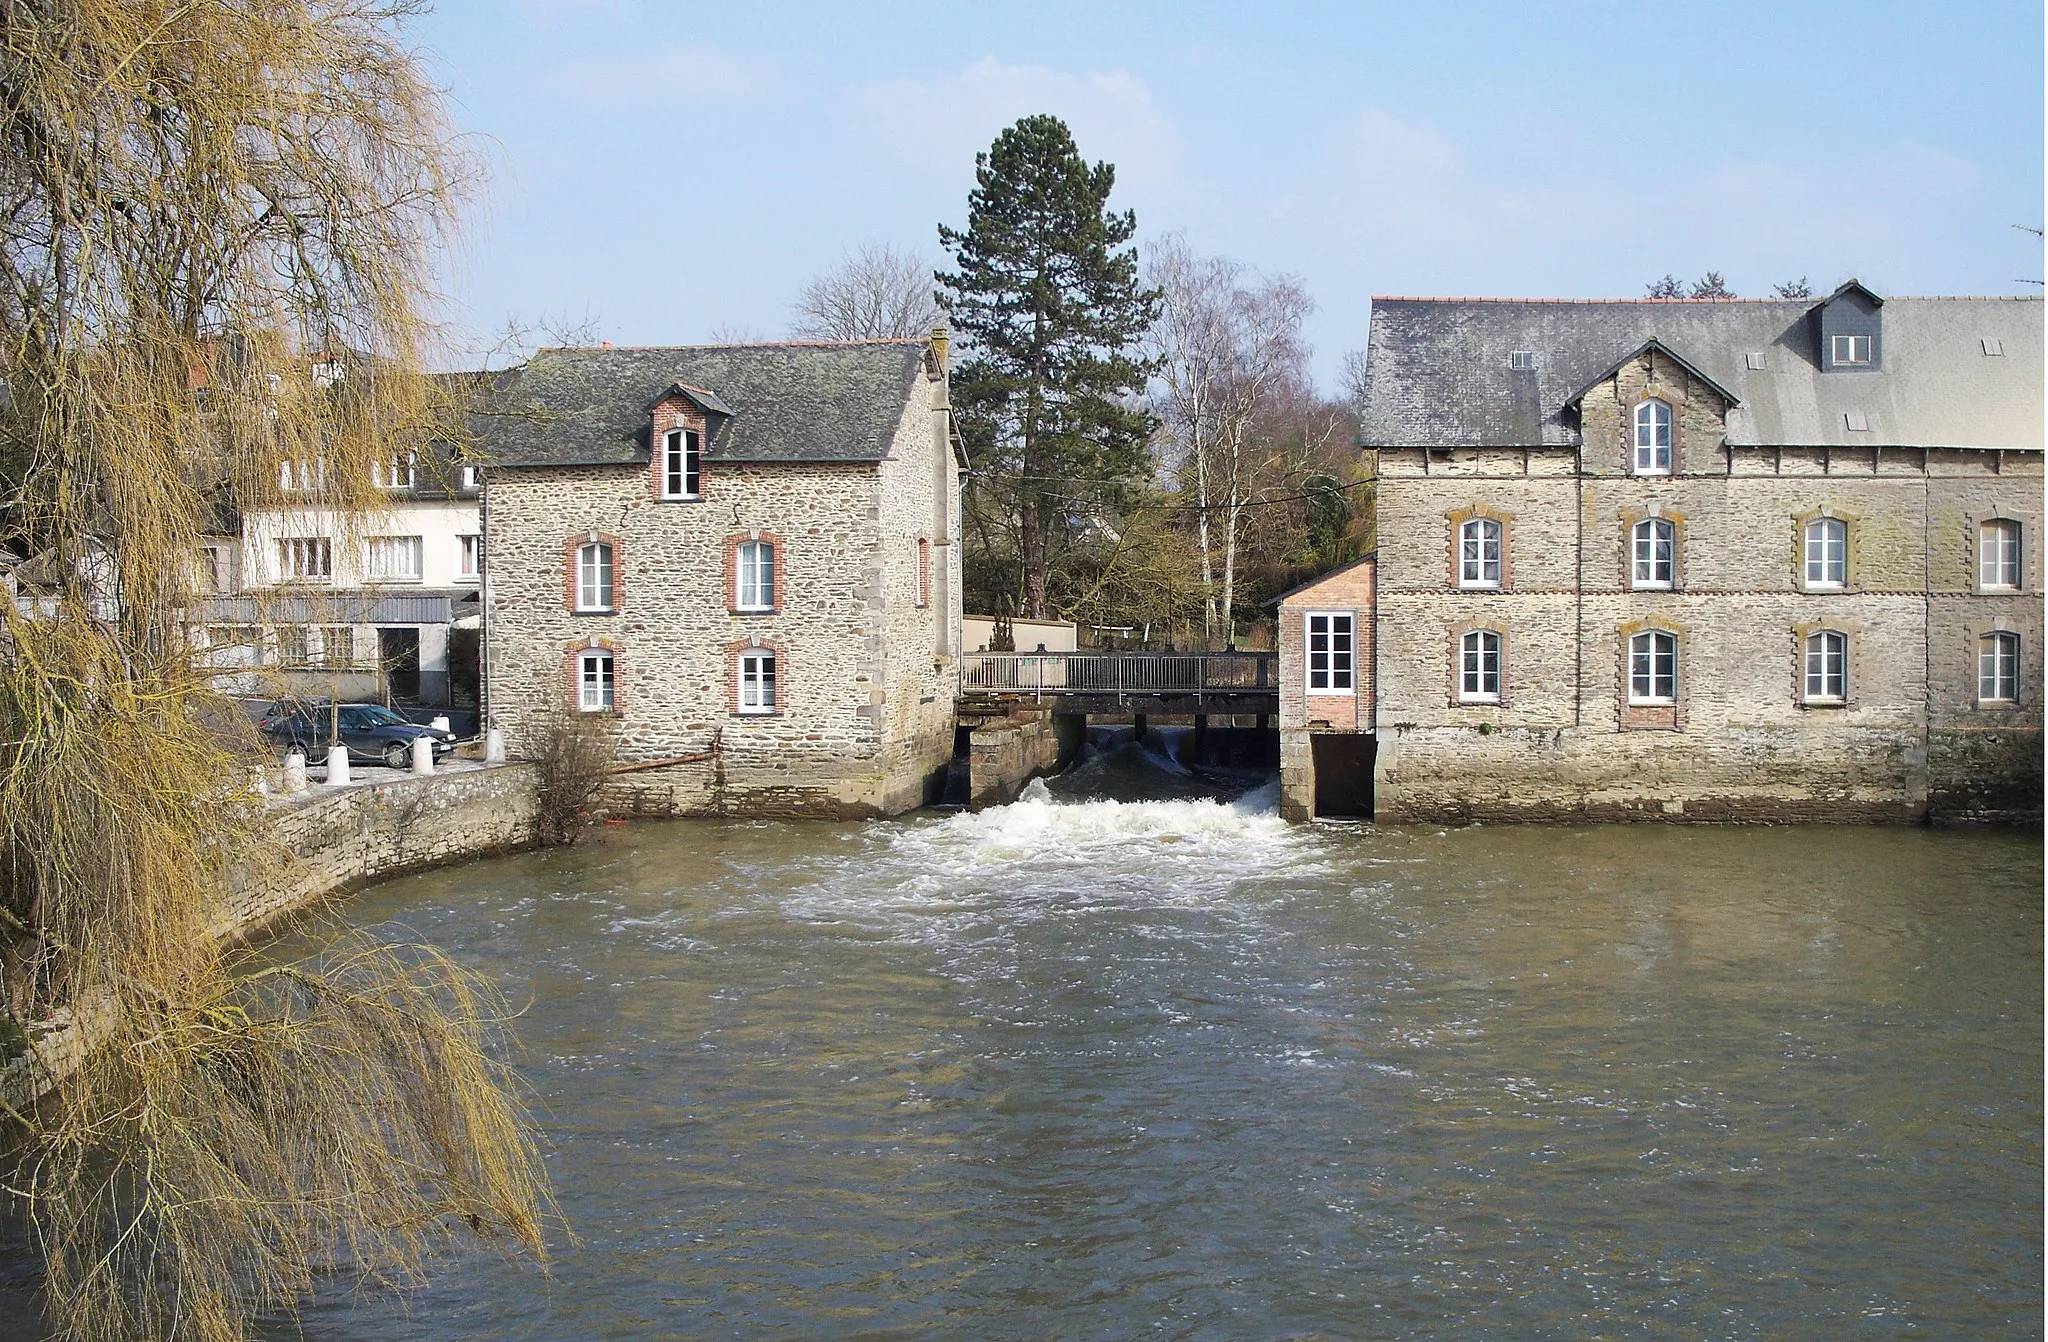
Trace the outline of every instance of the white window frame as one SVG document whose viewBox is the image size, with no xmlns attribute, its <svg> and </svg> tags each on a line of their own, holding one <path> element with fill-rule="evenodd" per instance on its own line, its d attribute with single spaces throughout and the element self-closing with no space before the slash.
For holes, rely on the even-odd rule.
<svg viewBox="0 0 2048 1342">
<path fill-rule="evenodd" d="M 1805 589 L 1811 591 L 1841 591 L 1847 587 L 1847 522 L 1827 515 L 1808 520 L 1803 530 L 1802 571 Z"/>
<path fill-rule="evenodd" d="M 1804 640 L 1803 669 L 1804 702 L 1811 704 L 1841 704 L 1847 701 L 1847 661 L 1849 640 L 1846 634 L 1833 630 L 1819 630 L 1808 634 Z"/>
<path fill-rule="evenodd" d="M 382 583 L 422 581 L 424 569 L 424 543 L 421 535 L 393 535 L 369 538 L 366 547 L 365 575 L 368 581 Z"/>
<path fill-rule="evenodd" d="M 575 553 L 576 573 L 576 610 L 580 613 L 614 613 L 615 567 L 616 559 L 614 547 L 603 541 L 586 541 L 578 546 Z"/>
<path fill-rule="evenodd" d="M 1871 364 L 1874 352 L 1873 337 L 1869 335 L 1837 334 L 1832 337 L 1832 363 L 1836 366 L 1862 366 Z"/>
<path fill-rule="evenodd" d="M 749 539 L 740 543 L 735 550 L 734 593 L 734 608 L 741 611 L 766 612 L 775 610 L 778 560 L 775 543 L 764 539 Z"/>
<path fill-rule="evenodd" d="M 1495 630 L 1471 630 L 1460 637 L 1459 701 L 1463 703 L 1485 703 L 1498 704 L 1501 700 L 1502 636 Z"/>
<path fill-rule="evenodd" d="M 2021 562 L 2023 527 L 2017 520 L 2006 518 L 1993 518 L 1981 523 L 1979 530 L 1979 586 L 1982 591 L 2016 592 L 2022 589 Z"/>
<path fill-rule="evenodd" d="M 311 492 L 324 487 L 326 462 L 322 456 L 308 459 L 287 458 L 280 461 L 280 489 L 284 492 Z"/>
<path fill-rule="evenodd" d="M 280 581 L 296 583 L 326 583 L 332 581 L 332 545 L 329 537 L 287 537 L 277 539 L 277 548 Z"/>
<path fill-rule="evenodd" d="M 1982 635 L 1979 641 L 1978 698 L 1979 704 L 2017 704 L 2020 696 L 2020 637 L 2016 632 L 1997 630 Z"/>
<path fill-rule="evenodd" d="M 661 447 L 659 497 L 670 500 L 701 500 L 702 438 L 697 430 L 679 427 L 665 433 Z"/>
<path fill-rule="evenodd" d="M 388 490 L 411 490 L 415 483 L 416 456 L 409 453 L 401 456 L 372 463 L 373 485 Z"/>
<path fill-rule="evenodd" d="M 1633 414 L 1632 457 L 1633 473 L 1637 475 L 1668 475 L 1673 472 L 1674 418 L 1671 405 L 1661 399 L 1649 398 L 1638 403 Z"/>
<path fill-rule="evenodd" d="M 458 558 L 457 581 L 465 583 L 480 581 L 483 546 L 483 536 L 478 533 L 463 533 L 457 535 L 458 547 Z"/>
<path fill-rule="evenodd" d="M 1676 704 L 1679 672 L 1679 649 L 1677 636 L 1669 631 L 1654 629 L 1632 634 L 1629 645 L 1628 704 L 1643 706 L 1669 706 Z M 1657 664 L 1661 657 L 1669 666 L 1661 671 Z M 1660 687 L 1669 693 L 1658 694 Z"/>
<path fill-rule="evenodd" d="M 472 463 L 465 463 L 460 466 L 459 473 L 459 490 L 463 492 L 474 492 L 479 488 L 481 475 L 479 467 Z"/>
<path fill-rule="evenodd" d="M 1351 696 L 1356 694 L 1356 617 L 1353 611 L 1312 611 L 1304 613 L 1304 693 L 1310 696 Z M 1317 682 L 1319 674 L 1324 682 L 1320 687 Z"/>
<path fill-rule="evenodd" d="M 1461 589 L 1498 590 L 1502 585 L 1505 531 L 1501 522 L 1493 518 L 1473 517 L 1459 523 L 1458 585 Z"/>
<path fill-rule="evenodd" d="M 776 651 L 766 648 L 755 648 L 742 651 L 739 655 L 737 712 L 744 715 L 772 715 L 778 711 L 777 690 L 778 672 Z"/>
<path fill-rule="evenodd" d="M 1630 534 L 1630 562 L 1631 588 L 1639 590 L 1672 590 L 1675 585 L 1676 526 L 1666 518 L 1648 517 L 1635 523 Z"/>
<path fill-rule="evenodd" d="M 579 652 L 577 656 L 577 690 L 579 711 L 589 713 L 614 711 L 616 703 L 616 659 L 612 649 L 594 648 Z"/>
</svg>

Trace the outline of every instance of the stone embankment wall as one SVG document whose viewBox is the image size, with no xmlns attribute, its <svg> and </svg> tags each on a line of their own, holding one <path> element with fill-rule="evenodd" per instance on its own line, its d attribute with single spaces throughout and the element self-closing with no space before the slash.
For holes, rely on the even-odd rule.
<svg viewBox="0 0 2048 1342">
<path fill-rule="evenodd" d="M 1028 780 L 1053 772 L 1077 750 L 1087 728 L 1084 714 L 1056 714 L 1048 709 L 1026 707 L 1014 710 L 1008 717 L 976 726 L 969 738 L 969 804 L 978 807 L 1011 801 Z"/>
<path fill-rule="evenodd" d="M 328 790 L 316 785 L 306 794 L 270 798 L 264 815 L 269 850 L 253 856 L 229 874 L 230 899 L 215 927 L 223 938 L 251 936 L 278 919 L 333 894 L 396 875 L 520 848 L 534 841 L 539 768 L 531 764 L 507 764 L 420 776 L 396 776 L 390 781 Z"/>
</svg>

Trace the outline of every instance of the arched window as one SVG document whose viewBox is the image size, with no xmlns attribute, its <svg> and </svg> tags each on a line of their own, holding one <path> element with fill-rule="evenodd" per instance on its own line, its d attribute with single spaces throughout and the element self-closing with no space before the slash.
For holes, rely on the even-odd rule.
<svg viewBox="0 0 2048 1342">
<path fill-rule="evenodd" d="M 776 656 L 770 649 L 751 649 L 739 655 L 737 712 L 744 714 L 773 714 L 777 707 L 776 683 L 777 679 Z"/>
<path fill-rule="evenodd" d="M 1662 518 L 1647 518 L 1635 524 L 1632 533 L 1631 586 L 1640 589 L 1668 589 L 1674 586 L 1674 553 L 1675 529 L 1672 523 Z"/>
<path fill-rule="evenodd" d="M 1846 524 L 1839 519 L 1820 517 L 1808 523 L 1805 530 L 1804 561 L 1805 586 L 1810 589 L 1834 589 L 1846 586 Z"/>
<path fill-rule="evenodd" d="M 1633 635 L 1630 640 L 1629 703 L 1650 705 L 1673 704 L 1676 700 L 1678 649 L 1676 636 L 1665 631 L 1653 630 Z"/>
<path fill-rule="evenodd" d="M 1462 634 L 1459 699 L 1464 702 L 1498 702 L 1500 698 L 1500 670 L 1501 638 L 1496 631 L 1478 630 Z"/>
<path fill-rule="evenodd" d="M 2019 660 L 2020 642 L 2018 634 L 2000 631 L 1984 635 L 1980 641 L 1979 702 L 2010 703 L 2017 702 L 2019 697 Z"/>
<path fill-rule="evenodd" d="M 615 703 L 615 660 L 611 651 L 603 649 L 592 649 L 579 653 L 576 658 L 577 676 L 577 706 L 583 712 L 599 712 L 613 710 Z"/>
<path fill-rule="evenodd" d="M 611 612 L 614 608 L 614 568 L 613 547 L 608 543 L 593 541 L 581 545 L 577 550 L 577 596 L 576 609 L 580 612 Z"/>
<path fill-rule="evenodd" d="M 1804 675 L 1805 698 L 1808 703 L 1843 702 L 1846 698 L 1846 669 L 1847 637 L 1831 630 L 1811 633 L 1805 640 Z"/>
<path fill-rule="evenodd" d="M 740 543 L 737 551 L 735 607 L 740 610 L 766 611 L 775 608 L 775 548 L 772 542 L 761 540 L 750 540 Z"/>
<path fill-rule="evenodd" d="M 1634 471 L 1638 474 L 1669 474 L 1672 469 L 1672 418 L 1670 406 L 1659 400 L 1645 400 L 1637 406 L 1634 413 Z"/>
<path fill-rule="evenodd" d="M 697 499 L 700 493 L 701 465 L 701 439 L 698 431 L 679 428 L 669 431 L 664 437 L 661 458 L 660 488 L 662 497 L 668 499 Z"/>
<path fill-rule="evenodd" d="M 1460 524 L 1459 586 L 1469 588 L 1498 588 L 1501 584 L 1502 560 L 1502 527 L 1498 521 L 1476 517 Z"/>
<path fill-rule="evenodd" d="M 2005 518 L 1984 522 L 1980 528 L 1980 587 L 1989 590 L 2018 590 L 2021 585 L 2021 524 Z"/>
</svg>

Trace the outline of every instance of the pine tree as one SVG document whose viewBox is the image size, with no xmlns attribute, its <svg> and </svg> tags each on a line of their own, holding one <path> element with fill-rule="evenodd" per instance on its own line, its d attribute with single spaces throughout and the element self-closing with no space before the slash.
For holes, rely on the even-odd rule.
<svg viewBox="0 0 2048 1342">
<path fill-rule="evenodd" d="M 940 239 L 954 254 L 957 270 L 939 275 L 939 300 L 971 351 L 951 380 L 954 399 L 975 464 L 970 504 L 997 513 L 1014 540 L 1023 611 L 1034 619 L 1049 615 L 1048 577 L 1097 509 L 1113 509 L 1150 467 L 1146 446 L 1154 421 L 1130 401 L 1146 381 L 1148 366 L 1131 352 L 1154 320 L 1159 295 L 1140 286 L 1136 250 L 1125 246 L 1136 231 L 1133 212 L 1109 213 L 1114 167 L 1086 164 L 1062 120 L 1035 114 L 1004 130 L 987 153 L 978 155 L 965 232 L 940 225 Z"/>
</svg>

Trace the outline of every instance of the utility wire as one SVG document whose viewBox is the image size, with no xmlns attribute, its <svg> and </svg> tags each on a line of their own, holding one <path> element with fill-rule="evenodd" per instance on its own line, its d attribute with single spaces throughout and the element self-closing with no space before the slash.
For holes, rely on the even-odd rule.
<svg viewBox="0 0 2048 1342">
<path fill-rule="evenodd" d="M 1241 502 L 1234 505 L 1237 510 L 1269 506 L 1345 493 L 1377 483 L 1376 477 L 1322 489 Z M 1142 512 L 1163 512 L 1192 514 L 1229 512 L 1233 506 L 1229 504 L 1191 505 L 1139 503 L 1118 511 L 1119 516 Z M 1100 501 L 1070 495 L 1042 494 L 1039 496 L 1071 504 L 1098 505 Z M 1071 483 L 1068 479 L 1048 477 L 1008 477 L 1021 483 Z"/>
</svg>

